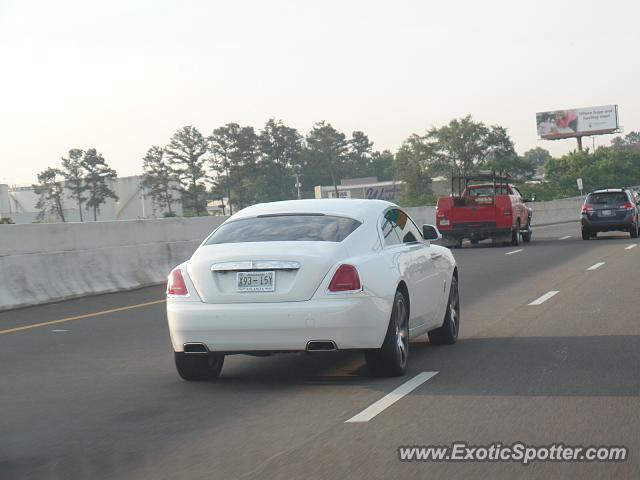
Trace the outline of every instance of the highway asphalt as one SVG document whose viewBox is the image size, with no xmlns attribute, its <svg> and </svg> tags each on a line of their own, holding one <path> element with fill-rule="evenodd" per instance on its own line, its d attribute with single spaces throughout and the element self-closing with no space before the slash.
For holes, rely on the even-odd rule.
<svg viewBox="0 0 640 480">
<path fill-rule="evenodd" d="M 581 241 L 577 223 L 535 228 L 532 243 L 517 247 L 469 246 L 454 251 L 461 272 L 461 339 L 455 346 L 435 347 L 418 337 L 411 345 L 409 372 L 402 378 L 375 378 L 367 376 L 361 353 L 283 355 L 265 358 L 235 356 L 227 358 L 221 379 L 208 383 L 186 383 L 175 372 L 162 300 L 164 287 L 153 287 L 0 313 L 0 479 L 188 479 L 499 478 L 640 478 L 640 246 L 625 234 L 609 234 L 597 241 Z M 609 445 L 629 447 L 629 460 L 610 463 L 540 462 L 525 466 L 515 462 L 399 462 L 397 447 L 411 445 L 448 445 L 458 440 L 474 445 L 524 443 L 538 446 L 559 443 L 578 446 Z M 366 422 L 351 423 L 347 421 L 422 372 L 439 372 Z"/>
</svg>

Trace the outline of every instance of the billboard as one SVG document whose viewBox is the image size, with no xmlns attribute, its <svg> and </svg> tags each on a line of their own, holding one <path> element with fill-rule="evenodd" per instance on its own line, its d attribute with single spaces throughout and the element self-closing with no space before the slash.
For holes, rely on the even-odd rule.
<svg viewBox="0 0 640 480">
<path fill-rule="evenodd" d="M 618 116 L 617 105 L 602 106 L 561 110 L 536 113 L 537 132 L 540 138 L 552 140 L 590 135 L 612 133 L 618 129 Z"/>
</svg>

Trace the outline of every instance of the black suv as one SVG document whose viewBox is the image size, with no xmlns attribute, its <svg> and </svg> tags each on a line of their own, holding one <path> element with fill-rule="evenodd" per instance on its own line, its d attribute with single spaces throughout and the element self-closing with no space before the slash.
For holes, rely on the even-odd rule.
<svg viewBox="0 0 640 480">
<path fill-rule="evenodd" d="M 623 231 L 630 232 L 632 238 L 637 238 L 639 221 L 638 198 L 636 193 L 630 190 L 622 188 L 613 188 L 611 189 L 596 190 L 588 194 L 582 207 L 581 211 L 582 239 L 586 240 L 597 237 L 597 232 L 612 231 Z"/>
</svg>

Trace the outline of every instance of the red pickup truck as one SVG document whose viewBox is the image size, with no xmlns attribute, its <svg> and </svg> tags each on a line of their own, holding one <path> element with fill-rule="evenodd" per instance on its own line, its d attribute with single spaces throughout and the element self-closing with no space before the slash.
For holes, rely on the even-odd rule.
<svg viewBox="0 0 640 480">
<path fill-rule="evenodd" d="M 464 238 L 470 239 L 472 244 L 476 244 L 481 240 L 491 238 L 494 243 L 508 244 L 518 246 L 521 237 L 523 242 L 530 242 L 532 234 L 531 227 L 532 210 L 524 203 L 530 200 L 525 200 L 517 187 L 509 183 L 509 177 L 483 174 L 475 176 L 453 177 L 452 184 L 457 180 L 461 194 L 438 198 L 436 210 L 436 225 L 442 234 L 444 245 L 460 247 Z M 484 183 L 471 184 L 476 180 Z M 464 190 L 461 186 L 464 181 Z"/>
</svg>

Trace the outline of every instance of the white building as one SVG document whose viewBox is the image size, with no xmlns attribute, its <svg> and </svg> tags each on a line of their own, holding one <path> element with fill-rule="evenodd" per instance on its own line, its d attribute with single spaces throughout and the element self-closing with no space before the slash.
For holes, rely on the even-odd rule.
<svg viewBox="0 0 640 480">
<path fill-rule="evenodd" d="M 166 209 L 159 209 L 148 195 L 144 195 L 140 186 L 141 176 L 118 177 L 111 185 L 119 200 L 107 199 L 106 203 L 101 205 L 97 220 L 101 221 L 114 220 L 124 220 L 144 218 L 163 218 Z M 16 224 L 36 222 L 39 212 L 35 207 L 38 200 L 38 196 L 32 186 L 20 187 L 11 187 L 5 184 L 0 184 L 0 216 L 11 218 Z M 64 188 L 63 211 L 67 222 L 80 222 L 80 212 L 77 204 L 71 197 L 69 190 Z M 82 216 L 84 221 L 93 221 L 93 211 L 83 204 Z M 171 208 L 176 215 L 182 215 L 182 204 L 179 199 Z M 43 222 L 60 222 L 59 218 L 54 214 L 47 213 L 44 217 Z M 173 196 L 180 195 L 175 192 Z"/>
<path fill-rule="evenodd" d="M 404 187 L 404 182 L 400 181 L 378 181 L 377 177 L 364 177 L 366 178 L 345 179 L 337 186 L 339 198 L 377 199 L 386 200 L 396 203 L 400 203 L 402 199 L 402 194 Z M 445 177 L 434 177 L 432 180 L 431 189 L 436 196 L 448 195 L 450 192 L 450 187 L 449 183 Z M 334 186 L 315 186 L 315 198 L 335 198 L 336 194 Z"/>
</svg>

